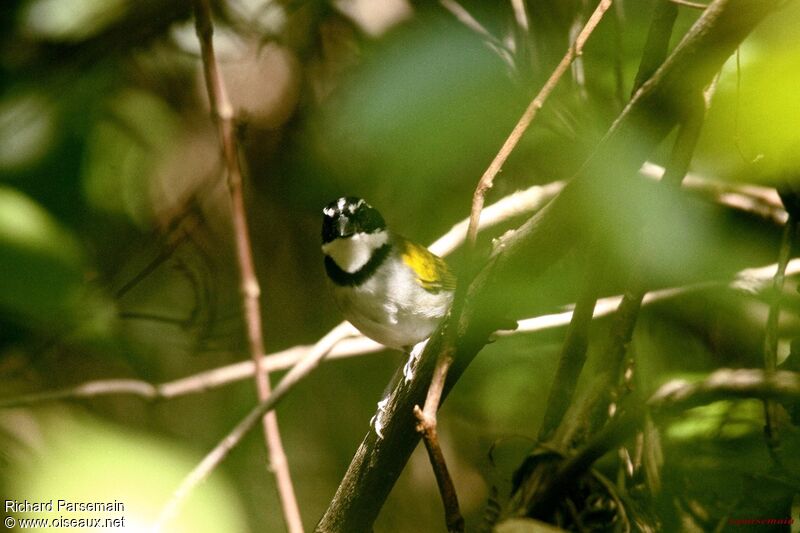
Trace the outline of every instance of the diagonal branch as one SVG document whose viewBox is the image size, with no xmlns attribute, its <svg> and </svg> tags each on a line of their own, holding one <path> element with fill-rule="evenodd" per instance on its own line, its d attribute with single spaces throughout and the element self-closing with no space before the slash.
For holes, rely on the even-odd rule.
<svg viewBox="0 0 800 533">
<path fill-rule="evenodd" d="M 492 186 L 495 177 L 535 117 L 538 111 L 575 59 L 579 57 L 587 40 L 611 5 L 612 0 L 600 0 L 596 9 L 547 81 L 529 105 L 494 159 L 479 180 L 473 196 L 469 225 L 467 231 L 468 254 L 465 266 L 456 288 L 453 304 L 448 315 L 444 345 L 439 353 L 423 409 L 415 405 L 414 413 L 418 421 L 416 429 L 423 437 L 438 484 L 444 505 L 448 530 L 455 532 L 463 531 L 464 524 L 454 486 L 446 465 L 445 458 L 439 443 L 437 427 L 437 414 L 448 373 L 454 361 L 455 335 L 461 335 L 467 324 L 462 315 L 467 282 L 470 278 L 475 260 L 477 235 L 486 193 Z"/>
<path fill-rule="evenodd" d="M 153 529 L 153 533 L 158 533 L 176 516 L 185 500 L 195 487 L 205 480 L 227 455 L 258 422 L 267 414 L 274 411 L 276 406 L 296 384 L 320 363 L 338 341 L 338 330 L 334 329 L 316 343 L 312 349 L 281 380 L 269 396 L 254 407 L 234 428 L 230 433 L 223 438 L 185 478 L 162 510 Z"/>
<path fill-rule="evenodd" d="M 471 249 L 475 246 L 481 213 L 484 205 L 486 193 L 492 188 L 494 179 L 549 96 L 556 87 L 561 78 L 569 69 L 574 60 L 582 55 L 584 46 L 589 37 L 599 23 L 605 13 L 611 6 L 613 0 L 601 0 L 572 45 L 538 93 L 530 103 L 495 157 L 481 177 L 473 195 L 470 218 L 470 222 L 467 233 L 467 239 Z"/>
<path fill-rule="evenodd" d="M 549 440 L 561 423 L 572 401 L 580 375 L 585 364 L 588 345 L 588 332 L 598 297 L 598 286 L 604 277 L 607 265 L 604 259 L 607 254 L 600 246 L 601 236 L 596 236 L 588 248 L 584 286 L 576 303 L 576 307 L 562 346 L 558 364 L 548 398 L 547 405 L 539 433 L 540 443 Z M 634 95 L 641 86 L 657 69 L 667 57 L 669 42 L 678 8 L 666 0 L 658 0 L 633 89 Z"/>
<path fill-rule="evenodd" d="M 479 318 L 482 300 L 494 287 L 497 279 L 505 275 L 519 262 L 523 262 L 531 276 L 536 276 L 556 261 L 581 237 L 579 220 L 574 214 L 596 209 L 596 186 L 611 191 L 612 196 L 605 207 L 612 223 L 614 211 L 620 209 L 626 182 L 634 176 L 653 148 L 665 137 L 678 121 L 677 102 L 687 92 L 694 93 L 706 86 L 735 48 L 762 19 L 782 2 L 778 0 L 716 0 L 708 8 L 665 62 L 634 96 L 590 159 L 550 204 L 518 228 L 498 240 L 491 258 L 470 286 L 464 314 L 468 326 L 456 341 L 454 363 L 443 392 L 443 398 L 485 342 L 486 333 Z M 388 399 L 382 441 L 371 430 L 364 438 L 328 509 L 317 526 L 317 531 L 368 531 L 420 437 L 414 432 L 413 406 L 422 402 L 435 363 L 442 348 L 442 331 L 437 331 L 428 343 L 419 364 L 420 368 L 410 383 L 399 383 Z M 536 258 L 524 257 L 523 250 L 537 249 Z"/>
<path fill-rule="evenodd" d="M 147 400 L 167 400 L 191 394 L 201 393 L 254 376 L 254 365 L 251 360 L 212 369 L 171 381 L 157 384 L 135 379 L 108 379 L 88 381 L 77 385 L 59 389 L 7 397 L 0 400 L 0 410 L 56 401 L 90 399 L 104 396 L 131 395 Z M 724 287 L 751 295 L 759 295 L 770 289 L 775 270 L 779 267 L 777 263 L 755 268 L 749 268 L 735 274 L 730 281 L 706 281 L 685 286 L 668 288 L 646 293 L 643 302 L 644 306 L 653 304 L 694 292 Z M 383 346 L 361 336 L 347 323 L 342 323 L 325 336 L 331 343 L 332 347 L 325 360 L 367 355 L 384 350 Z M 573 309 L 519 320 L 516 329 L 495 333 L 499 337 L 538 332 L 567 326 L 571 320 Z M 315 345 L 301 345 L 263 357 L 263 367 L 268 373 L 291 369 L 315 351 Z M 622 301 L 622 296 L 612 296 L 599 299 L 592 318 L 596 319 L 612 315 Z M 795 276 L 800 274 L 800 258 L 788 262 L 785 276 Z"/>
</svg>

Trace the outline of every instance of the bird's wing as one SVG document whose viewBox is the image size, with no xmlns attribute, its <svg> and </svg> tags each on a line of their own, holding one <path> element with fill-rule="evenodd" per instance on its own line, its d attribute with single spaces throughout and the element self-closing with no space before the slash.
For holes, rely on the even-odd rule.
<svg viewBox="0 0 800 533">
<path fill-rule="evenodd" d="M 414 271 L 422 287 L 432 293 L 437 293 L 443 290 L 455 290 L 456 278 L 453 274 L 444 260 L 427 249 L 406 239 L 401 239 L 400 251 L 403 262 Z"/>
</svg>

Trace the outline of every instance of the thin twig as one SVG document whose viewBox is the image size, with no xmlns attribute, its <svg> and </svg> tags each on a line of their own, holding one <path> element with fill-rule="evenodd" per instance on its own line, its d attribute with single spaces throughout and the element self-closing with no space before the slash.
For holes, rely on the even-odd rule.
<svg viewBox="0 0 800 533">
<path fill-rule="evenodd" d="M 486 193 L 492 188 L 494 179 L 544 103 L 555 88 L 563 75 L 569 70 L 571 63 L 582 54 L 585 43 L 611 5 L 613 0 L 601 0 L 597 7 L 574 42 L 537 95 L 533 99 L 491 163 L 480 179 L 473 196 L 470 218 L 466 239 L 473 250 L 476 242 L 480 218 L 484 203 Z"/>
<path fill-rule="evenodd" d="M 190 394 L 202 393 L 244 379 L 252 378 L 254 371 L 253 361 L 245 361 L 202 372 L 172 381 L 156 384 L 134 379 L 111 379 L 90 381 L 67 388 L 8 397 L 0 400 L 0 410 L 54 401 L 88 399 L 105 396 L 130 394 L 147 400 L 166 400 Z M 751 295 L 767 291 L 778 264 L 774 263 L 760 267 L 745 269 L 735 274 L 732 281 L 710 281 L 647 292 L 643 301 L 644 306 L 661 302 L 694 292 L 725 287 Z M 325 336 L 336 341 L 325 360 L 331 360 L 372 354 L 384 350 L 383 346 L 360 335 L 345 321 Z M 496 332 L 497 337 L 511 336 L 525 333 L 534 333 L 566 326 L 570 323 L 574 310 L 562 311 L 519 320 L 516 329 Z M 271 373 L 292 368 L 314 349 L 314 345 L 299 345 L 283 351 L 264 356 L 262 368 Z M 598 299 L 592 319 L 601 318 L 613 314 L 622 301 L 622 296 L 613 296 Z M 800 275 L 800 258 L 789 261 L 786 270 L 786 276 Z"/>
<path fill-rule="evenodd" d="M 672 3 L 680 6 L 692 8 L 693 9 L 704 10 L 708 8 L 708 5 L 700 3 L 687 0 L 668 0 Z"/>
<path fill-rule="evenodd" d="M 624 45 L 623 40 L 623 32 L 625 25 L 625 15 L 622 1 L 615 3 L 615 10 L 613 19 L 614 25 L 614 57 L 613 66 L 615 82 L 615 97 L 620 108 L 625 105 L 626 97 L 624 86 L 625 82 L 623 64 Z"/>
<path fill-rule="evenodd" d="M 163 509 L 153 529 L 153 533 L 158 533 L 176 516 L 186 498 L 196 486 L 208 477 L 227 455 L 241 440 L 263 417 L 267 413 L 272 412 L 280 400 L 284 398 L 291 389 L 317 366 L 339 340 L 339 329 L 334 329 L 316 343 L 303 359 L 294 366 L 283 378 L 267 398 L 252 409 L 215 448 L 208 453 L 204 458 L 181 483 Z"/>
<path fill-rule="evenodd" d="M 437 422 L 437 412 L 441 403 L 448 373 L 455 359 L 457 332 L 463 331 L 467 326 L 467 320 L 462 314 L 466 298 L 466 286 L 468 271 L 464 270 L 457 283 L 455 294 L 443 328 L 443 339 L 429 383 L 423 409 L 414 404 L 413 413 L 417 421 L 415 429 L 422 436 L 437 483 L 444 508 L 447 528 L 452 533 L 460 533 L 464 531 L 464 520 L 460 511 L 454 484 L 450 476 L 438 437 Z"/>
<path fill-rule="evenodd" d="M 764 351 L 764 367 L 767 374 L 776 371 L 777 367 L 778 329 L 782 296 L 787 266 L 791 256 L 792 248 L 797 229 L 795 218 L 790 214 L 783 231 L 779 250 L 777 266 L 773 280 L 771 302 L 765 330 Z M 764 430 L 768 449 L 777 466 L 781 464 L 779 453 L 780 442 L 779 431 L 779 418 L 780 406 L 772 400 L 765 400 L 764 404 L 765 422 Z"/>
<path fill-rule="evenodd" d="M 668 382 L 660 387 L 650 398 L 646 404 L 660 416 L 668 416 L 677 414 L 684 410 L 723 399 L 736 398 L 740 399 L 749 398 L 774 399 L 790 402 L 800 402 L 800 373 L 785 371 L 768 372 L 761 369 L 718 369 L 701 381 L 692 383 L 679 379 Z"/>
<path fill-rule="evenodd" d="M 552 511 L 559 497 L 570 487 L 600 458 L 621 444 L 639 427 L 647 412 L 645 405 L 658 420 L 677 415 L 690 408 L 724 399 L 743 398 L 778 399 L 789 402 L 800 402 L 800 374 L 786 371 L 766 372 L 760 369 L 719 369 L 700 382 L 690 383 L 683 380 L 673 380 L 661 386 L 644 405 L 640 402 L 630 402 L 626 409 L 586 443 L 583 447 L 559 466 L 556 472 L 540 490 L 527 504 L 526 511 L 530 516 L 543 516 Z"/>
<path fill-rule="evenodd" d="M 270 397 L 271 389 L 268 374 L 260 369 L 264 347 L 260 306 L 260 288 L 257 278 L 252 253 L 242 186 L 242 178 L 234 122 L 234 112 L 221 74 L 218 68 L 214 51 L 210 0 L 195 0 L 194 4 L 196 32 L 201 45 L 202 59 L 207 90 L 212 116 L 217 124 L 227 172 L 227 181 L 231 202 L 232 217 L 240 277 L 244 317 L 246 322 L 248 341 L 251 357 L 256 367 L 255 378 L 259 401 L 264 402 Z M 292 533 L 302 533 L 303 526 L 275 413 L 271 411 L 264 416 L 263 423 L 270 468 L 274 472 L 286 527 Z"/>
<path fill-rule="evenodd" d="M 414 414 L 418 421 L 416 429 L 422 435 L 437 482 L 445 512 L 445 519 L 448 531 L 452 533 L 459 533 L 464 531 L 465 526 L 463 517 L 460 511 L 459 504 L 455 487 L 447 467 L 445 458 L 440 445 L 438 436 L 436 411 L 441 401 L 441 396 L 446 376 L 453 361 L 453 355 L 451 351 L 447 356 L 439 358 L 434 373 L 432 384 L 428 389 L 425 405 L 426 412 L 415 405 Z M 436 382 L 441 382 L 441 386 L 433 386 Z"/>
<path fill-rule="evenodd" d="M 602 186 L 612 195 L 618 195 L 617 183 L 624 184 L 630 180 L 654 147 L 663 140 L 680 119 L 675 114 L 664 112 L 664 103 L 678 95 L 695 92 L 708 84 L 718 69 L 734 49 L 766 15 L 775 9 L 781 0 L 715 0 L 688 32 L 659 70 L 637 93 L 612 126 L 588 161 L 555 199 L 516 229 L 497 239 L 489 260 L 471 284 L 465 314 L 473 318 L 483 312 L 491 319 L 493 312 L 480 305 L 500 280 L 508 277 L 515 268 L 524 264 L 531 277 L 539 275 L 572 249 L 581 230 L 575 207 L 593 207 L 579 202 L 593 187 Z M 442 330 L 441 326 L 428 343 L 419 361 L 420 369 L 410 384 L 397 386 L 387 399 L 387 409 L 383 427 L 384 438 L 380 440 L 370 431 L 361 442 L 328 508 L 317 526 L 318 532 L 366 531 L 370 529 L 392 487 L 419 440 L 418 434 L 409 430 L 414 426 L 413 406 L 422 402 L 436 360 L 442 349 Z M 456 360 L 450 371 L 445 390 L 450 390 L 486 341 L 485 321 L 472 321 L 464 336 L 459 331 Z M 537 250 L 533 258 L 523 250 Z"/>
<path fill-rule="evenodd" d="M 462 24 L 469 29 L 482 37 L 487 47 L 495 53 L 510 67 L 514 67 L 514 61 L 512 52 L 508 46 L 490 32 L 467 11 L 461 4 L 454 0 L 440 0 L 440 5 L 449 12 Z"/>
<path fill-rule="evenodd" d="M 485 194 L 492 186 L 495 177 L 548 97 L 575 59 L 581 55 L 584 44 L 611 4 L 612 0 L 602 0 L 564 57 L 545 84 L 529 105 L 494 159 L 480 179 L 473 196 L 470 220 L 467 231 L 468 252 L 466 265 L 459 280 L 447 323 L 443 346 L 439 352 L 424 407 L 414 406 L 414 412 L 418 421 L 417 430 L 423 437 L 440 490 L 445 510 L 448 529 L 452 531 L 463 531 L 464 524 L 459 510 L 457 498 L 439 443 L 437 429 L 437 414 L 448 372 L 454 358 L 456 337 L 467 329 L 467 322 L 462 313 L 472 269 L 481 211 L 485 201 Z"/>
</svg>

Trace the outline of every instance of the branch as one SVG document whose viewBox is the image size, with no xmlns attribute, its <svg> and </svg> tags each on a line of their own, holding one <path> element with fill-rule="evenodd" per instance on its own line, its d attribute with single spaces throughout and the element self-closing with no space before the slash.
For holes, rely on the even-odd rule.
<svg viewBox="0 0 800 533">
<path fill-rule="evenodd" d="M 97 397 L 129 394 L 147 400 L 166 400 L 190 394 L 202 393 L 231 383 L 252 377 L 254 373 L 253 361 L 245 361 L 213 369 L 172 381 L 156 384 L 134 379 L 111 379 L 90 381 L 67 388 L 8 397 L 0 400 L 0 410 L 54 401 L 88 399 Z M 725 287 L 750 294 L 758 294 L 767 290 L 778 265 L 775 263 L 761 267 L 745 269 L 735 274 L 732 281 L 710 281 L 647 292 L 643 301 L 644 306 L 674 298 L 692 292 Z M 371 354 L 386 349 L 382 346 L 360 335 L 345 321 L 325 336 L 336 341 L 325 359 L 330 360 Z M 518 320 L 516 329 L 496 332 L 498 337 L 537 332 L 567 326 L 573 314 L 571 310 Z M 301 345 L 263 357 L 263 367 L 267 373 L 290 369 L 300 362 L 314 349 L 313 345 Z M 620 304 L 622 296 L 613 296 L 599 299 L 593 314 L 594 319 L 611 315 Z M 786 269 L 786 276 L 800 275 L 800 258 L 789 262 Z"/>
<path fill-rule="evenodd" d="M 663 63 L 667 56 L 669 44 L 678 11 L 677 6 L 670 0 L 658 0 L 654 8 L 653 19 L 650 25 L 638 71 L 634 82 L 633 91 L 634 95 L 639 89 L 656 71 Z"/>
<path fill-rule="evenodd" d="M 467 239 L 470 244 L 470 248 L 474 250 L 481 213 L 485 200 L 485 194 L 492 188 L 494 179 L 543 105 L 562 77 L 569 69 L 573 61 L 582 54 L 585 43 L 611 5 L 612 0 L 600 0 L 599 4 L 572 45 L 541 89 L 531 102 L 491 163 L 480 179 L 473 196 Z"/>
<path fill-rule="evenodd" d="M 283 399 L 294 386 L 314 369 L 331 350 L 338 341 L 339 332 L 337 328 L 318 341 L 305 357 L 288 372 L 271 393 L 269 397 L 255 406 L 213 450 L 207 454 L 204 458 L 181 483 L 163 509 L 153 529 L 153 533 L 158 533 L 176 516 L 185 500 L 194 488 L 209 476 L 212 471 L 218 466 L 227 455 L 256 424 L 268 413 L 273 411 L 279 401 Z"/>
<path fill-rule="evenodd" d="M 607 255 L 606 251 L 599 248 L 599 236 L 589 248 L 587 264 L 598 263 L 587 268 L 585 285 L 577 302 L 574 315 L 569 327 L 560 353 L 558 366 L 550 390 L 544 417 L 539 432 L 540 442 L 550 439 L 561 423 L 572 401 L 579 378 L 585 363 L 588 346 L 588 331 L 597 301 L 597 287 L 605 274 L 607 266 L 603 258 Z M 674 23 L 677 16 L 677 7 L 666 0 L 660 0 L 656 5 L 632 93 L 636 94 L 646 80 L 650 78 L 667 57 L 668 47 Z M 638 298 L 640 305 L 644 292 L 637 290 L 635 296 L 624 295 L 619 310 L 631 310 L 630 297 Z M 624 315 L 634 322 L 639 306 Z M 616 378 L 616 371 L 608 377 L 609 382 Z M 577 427 L 573 420 L 567 426 Z M 664 176 L 668 175 L 671 171 L 665 171 Z M 543 470 L 539 470 L 546 475 L 550 475 Z M 615 383 L 608 383 L 609 388 Z M 597 389 L 604 390 L 605 386 Z M 622 311 L 617 316 L 622 316 Z"/>
<path fill-rule="evenodd" d="M 764 343 L 764 367 L 766 372 L 770 373 L 775 371 L 777 366 L 778 327 L 783 288 L 786 272 L 797 230 L 797 225 L 794 216 L 790 215 L 785 225 L 780 244 L 777 267 L 773 279 L 771 301 L 766 327 Z M 779 444 L 779 421 L 780 406 L 771 400 L 764 400 L 765 420 L 764 430 L 768 448 L 774 461 L 779 467 L 781 463 L 778 452 Z"/>
<path fill-rule="evenodd" d="M 704 4 L 687 0 L 668 0 L 672 3 L 676 5 L 700 10 L 705 10 L 708 6 Z"/>
<path fill-rule="evenodd" d="M 548 441 L 561 422 L 571 403 L 575 392 L 580 374 L 585 363 L 588 344 L 588 330 L 594 316 L 598 301 L 597 289 L 606 263 L 602 262 L 595 268 L 590 262 L 600 256 L 597 243 L 588 248 L 584 286 L 574 309 L 559 356 L 557 369 L 551 385 L 544 417 L 539 430 L 538 441 L 543 442 Z"/>
<path fill-rule="evenodd" d="M 641 402 L 630 402 L 626 409 L 593 437 L 577 452 L 563 461 L 558 467 L 547 486 L 542 488 L 535 502 L 527 511 L 528 516 L 543 518 L 550 514 L 556 506 L 560 497 L 586 473 L 594 462 L 623 443 L 641 425 L 648 408 L 657 421 L 663 421 L 666 417 L 678 415 L 688 409 L 721 400 L 753 398 L 779 400 L 787 402 L 800 402 L 800 373 L 781 371 L 769 373 L 759 369 L 719 369 L 698 383 L 689 383 L 683 380 L 673 380 L 661 386 L 643 406 Z"/>
<path fill-rule="evenodd" d="M 611 4 L 611 0 L 601 0 L 596 9 L 548 80 L 529 105 L 496 156 L 480 179 L 473 196 L 467 239 L 469 247 L 466 264 L 458 281 L 453 301 L 445 326 L 444 346 L 440 350 L 423 409 L 414 405 L 414 413 L 418 421 L 416 429 L 423 437 L 438 484 L 444 505 L 448 530 L 456 532 L 464 531 L 464 522 L 460 512 L 455 489 L 447 468 L 444 455 L 440 448 L 437 429 L 437 413 L 449 370 L 454 361 L 456 336 L 462 334 L 468 323 L 463 317 L 463 309 L 467 292 L 466 286 L 472 274 L 481 211 L 484 205 L 486 192 L 492 187 L 494 178 L 527 129 L 546 100 L 575 59 L 582 54 L 583 46 Z"/>
<path fill-rule="evenodd" d="M 202 60 L 207 90 L 212 116 L 216 122 L 226 166 L 228 187 L 231 201 L 232 216 L 241 286 L 243 309 L 246 324 L 250 354 L 256 368 L 255 377 L 259 401 L 264 402 L 270 395 L 269 375 L 261 367 L 264 347 L 260 306 L 260 289 L 253 260 L 242 187 L 242 177 L 236 140 L 233 108 L 229 100 L 222 76 L 219 71 L 214 52 L 210 0 L 194 0 L 196 34 L 201 44 Z M 277 418 L 274 412 L 269 412 L 263 420 L 265 438 L 271 468 L 275 475 L 284 518 L 289 532 L 301 533 L 303 528 L 286 457 L 280 435 Z"/>
<path fill-rule="evenodd" d="M 661 386 L 656 393 L 651 396 L 647 403 L 649 407 L 661 416 L 671 416 L 688 409 L 716 401 L 733 398 L 744 399 L 748 398 L 771 399 L 795 403 L 800 401 L 800 373 L 785 371 L 768 372 L 761 369 L 720 369 L 715 371 L 702 381 L 691 383 L 684 380 L 673 380 Z"/>
<path fill-rule="evenodd" d="M 481 320 L 475 320 L 483 297 L 492 290 L 496 281 L 522 262 L 523 250 L 537 249 L 536 258 L 524 257 L 524 265 L 531 276 L 536 276 L 556 261 L 578 240 L 580 224 L 575 214 L 595 209 L 594 187 L 599 186 L 621 196 L 625 184 L 644 162 L 648 154 L 667 134 L 678 120 L 673 98 L 702 90 L 740 42 L 782 0 L 717 0 L 711 4 L 662 66 L 638 91 L 589 160 L 556 198 L 519 228 L 499 239 L 487 264 L 470 286 L 465 315 L 469 327 L 455 345 L 455 360 L 443 392 L 444 397 L 485 341 Z M 413 406 L 420 404 L 442 346 L 441 329 L 430 340 L 421 358 L 418 371 L 410 383 L 399 383 L 388 397 L 382 441 L 371 430 L 364 438 L 328 509 L 317 526 L 317 531 L 356 531 L 369 530 L 419 437 L 414 431 Z M 611 220 L 620 202 L 617 196 L 606 206 Z"/>
<path fill-rule="evenodd" d="M 486 46 L 500 57 L 508 66 L 513 68 L 514 64 L 513 54 L 508 46 L 490 32 L 479 22 L 459 3 L 455 0 L 440 0 L 440 5 L 454 16 L 463 25 L 483 38 Z"/>
<path fill-rule="evenodd" d="M 674 380 L 664 384 L 651 397 L 645 404 L 658 422 L 670 416 L 678 416 L 685 410 L 717 401 L 735 398 L 759 398 L 763 400 L 800 401 L 800 373 L 781 371 L 771 373 L 758 369 L 721 369 L 714 372 L 705 379 L 696 383 L 689 383 L 683 380 Z M 624 410 L 574 454 L 563 460 L 544 486 L 540 486 L 531 501 L 531 505 L 524 511 L 527 516 L 546 518 L 557 505 L 559 498 L 583 476 L 597 460 L 624 442 L 641 424 L 647 411 L 641 402 L 631 401 Z"/>
</svg>

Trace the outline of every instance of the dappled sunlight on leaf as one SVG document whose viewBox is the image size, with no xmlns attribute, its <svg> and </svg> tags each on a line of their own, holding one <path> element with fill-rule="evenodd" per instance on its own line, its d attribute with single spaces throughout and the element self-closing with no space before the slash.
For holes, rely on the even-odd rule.
<svg viewBox="0 0 800 533">
<path fill-rule="evenodd" d="M 51 146 L 55 132 L 54 115 L 54 106 L 48 103 L 47 99 L 38 93 L 28 93 L 23 95 L 7 97 L 0 102 L 0 170 L 12 171 L 34 163 L 46 153 Z"/>
<path fill-rule="evenodd" d="M 7 492 L 15 499 L 42 502 L 64 500 L 68 502 L 87 502 L 120 503 L 124 506 L 118 510 L 101 512 L 70 512 L 67 508 L 39 513 L 19 513 L 20 518 L 124 518 L 126 528 L 120 530 L 147 531 L 182 478 L 198 459 L 197 455 L 169 442 L 126 428 L 122 428 L 65 410 L 42 413 L 30 428 L 37 432 L 37 449 L 29 451 L 12 461 L 10 468 L 15 474 Z M 181 514 L 167 530 L 177 532 L 200 532 L 243 531 L 244 525 L 239 504 L 223 475 L 216 475 L 194 493 Z"/>
<path fill-rule="evenodd" d="M 126 0 L 30 0 L 24 13 L 22 21 L 26 31 L 36 37 L 53 40 L 76 41 L 89 37 L 99 32 L 107 25 L 122 17 L 127 6 Z"/>
</svg>

